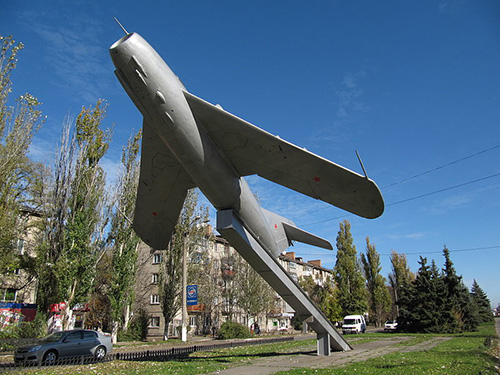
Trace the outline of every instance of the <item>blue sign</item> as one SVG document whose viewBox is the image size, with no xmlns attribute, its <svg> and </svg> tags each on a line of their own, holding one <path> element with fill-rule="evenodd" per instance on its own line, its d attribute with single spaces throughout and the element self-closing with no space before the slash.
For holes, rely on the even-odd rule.
<svg viewBox="0 0 500 375">
<path fill-rule="evenodd" d="M 186 293 L 187 291 L 187 305 L 197 305 L 198 303 L 198 286 L 196 285 L 188 285 L 187 288 Z"/>
</svg>

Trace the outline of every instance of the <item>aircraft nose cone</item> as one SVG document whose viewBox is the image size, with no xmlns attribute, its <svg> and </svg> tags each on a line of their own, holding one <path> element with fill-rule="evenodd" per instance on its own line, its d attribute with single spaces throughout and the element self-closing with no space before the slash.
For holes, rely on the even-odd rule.
<svg viewBox="0 0 500 375">
<path fill-rule="evenodd" d="M 112 52 L 117 50 L 121 45 L 134 36 L 134 33 L 132 33 L 124 36 L 117 41 L 110 47 L 110 51 Z"/>
</svg>

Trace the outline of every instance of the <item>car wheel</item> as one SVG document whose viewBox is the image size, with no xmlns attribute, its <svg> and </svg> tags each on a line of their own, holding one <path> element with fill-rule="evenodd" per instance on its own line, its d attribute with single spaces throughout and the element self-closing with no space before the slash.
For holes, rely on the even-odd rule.
<svg viewBox="0 0 500 375">
<path fill-rule="evenodd" d="M 46 352 L 43 357 L 43 361 L 46 362 L 54 362 L 58 359 L 58 355 L 56 351 L 52 350 Z"/>
<path fill-rule="evenodd" d="M 95 353 L 94 354 L 97 359 L 101 359 L 105 357 L 106 353 L 106 348 L 103 346 L 99 346 L 95 351 Z"/>
</svg>

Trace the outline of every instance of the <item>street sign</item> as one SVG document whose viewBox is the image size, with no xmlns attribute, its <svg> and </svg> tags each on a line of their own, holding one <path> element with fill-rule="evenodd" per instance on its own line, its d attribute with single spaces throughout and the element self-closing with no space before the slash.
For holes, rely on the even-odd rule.
<svg viewBox="0 0 500 375">
<path fill-rule="evenodd" d="M 198 286 L 196 285 L 188 285 L 187 288 L 187 305 L 197 305 L 198 303 Z"/>
</svg>

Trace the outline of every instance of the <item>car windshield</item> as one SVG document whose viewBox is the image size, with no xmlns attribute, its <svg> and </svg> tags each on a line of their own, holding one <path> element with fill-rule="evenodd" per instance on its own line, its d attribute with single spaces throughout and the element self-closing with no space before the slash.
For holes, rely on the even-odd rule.
<svg viewBox="0 0 500 375">
<path fill-rule="evenodd" d="M 350 325 L 351 324 L 356 324 L 356 320 L 354 319 L 345 319 L 344 322 L 344 324 Z"/>
<path fill-rule="evenodd" d="M 63 332 L 56 332 L 40 340 L 42 342 L 56 342 L 60 340 L 63 335 Z"/>
</svg>

